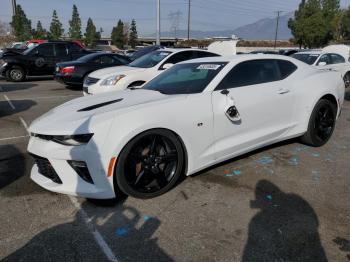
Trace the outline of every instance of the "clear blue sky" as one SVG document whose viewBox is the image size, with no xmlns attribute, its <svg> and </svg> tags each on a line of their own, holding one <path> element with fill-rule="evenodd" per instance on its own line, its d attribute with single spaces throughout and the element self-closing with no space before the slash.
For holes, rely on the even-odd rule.
<svg viewBox="0 0 350 262">
<path fill-rule="evenodd" d="M 29 19 L 31 19 L 33 27 L 36 25 L 37 20 L 41 20 L 42 24 L 47 28 L 50 22 L 53 9 L 57 10 L 59 17 L 65 28 L 68 28 L 68 21 L 70 18 L 73 4 L 77 5 L 82 21 L 84 28 L 88 17 L 93 19 L 97 28 L 102 27 L 105 31 L 104 35 L 108 35 L 119 18 L 125 21 L 131 21 L 132 17 L 136 19 L 138 27 L 139 35 L 147 36 L 154 33 L 156 24 L 156 0 L 17 0 L 18 4 L 22 5 Z M 287 12 L 295 10 L 301 0 L 192 0 L 192 30 L 219 30 L 234 29 L 239 26 L 254 22 L 262 18 L 275 16 L 274 11 L 281 10 Z M 161 0 L 162 20 L 162 31 L 170 31 L 170 22 L 168 16 L 170 12 L 182 11 L 182 15 L 180 23 L 180 29 L 187 29 L 187 6 L 188 0 Z M 0 0 L 0 20 L 5 21 L 10 21 L 11 17 L 11 9 L 10 4 L 11 0 Z M 349 0 L 341 0 L 342 6 L 345 7 L 349 5 Z"/>
</svg>

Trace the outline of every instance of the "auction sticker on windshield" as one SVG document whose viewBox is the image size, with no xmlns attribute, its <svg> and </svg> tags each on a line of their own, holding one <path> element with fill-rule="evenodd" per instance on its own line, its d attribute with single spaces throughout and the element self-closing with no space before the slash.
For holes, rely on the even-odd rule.
<svg viewBox="0 0 350 262">
<path fill-rule="evenodd" d="M 198 67 L 197 68 L 197 69 L 202 70 L 218 70 L 216 69 L 220 68 L 221 65 L 215 64 L 203 64 Z"/>
</svg>

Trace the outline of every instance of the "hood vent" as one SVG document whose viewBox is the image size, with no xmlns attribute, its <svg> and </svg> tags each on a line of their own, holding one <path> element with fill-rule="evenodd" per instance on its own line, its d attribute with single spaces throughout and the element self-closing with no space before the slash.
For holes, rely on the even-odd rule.
<svg viewBox="0 0 350 262">
<path fill-rule="evenodd" d="M 119 102 L 123 100 L 123 98 L 115 100 L 114 100 L 98 104 L 91 106 L 78 110 L 78 112 L 82 112 L 91 111 L 108 105 Z"/>
</svg>

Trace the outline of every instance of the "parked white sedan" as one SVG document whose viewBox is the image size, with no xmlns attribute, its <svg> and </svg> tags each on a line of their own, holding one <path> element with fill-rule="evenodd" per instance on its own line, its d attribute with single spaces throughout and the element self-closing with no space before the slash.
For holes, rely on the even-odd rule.
<svg viewBox="0 0 350 262">
<path fill-rule="evenodd" d="M 139 87 L 175 64 L 192 59 L 208 57 L 219 56 L 218 54 L 204 50 L 190 49 L 171 49 L 167 48 L 154 51 L 145 55 L 134 61 L 127 66 L 112 67 L 95 71 L 90 74 L 89 75 L 84 82 L 84 95 L 101 93 L 132 88 Z"/>
<path fill-rule="evenodd" d="M 350 87 L 350 65 L 349 56 L 350 48 L 346 46 L 340 45 L 335 45 L 327 47 L 322 50 L 315 50 L 300 52 L 293 54 L 292 57 L 304 62 L 312 66 L 319 67 L 317 68 L 323 69 L 334 70 L 338 71 L 342 74 L 346 87 Z"/>
<path fill-rule="evenodd" d="M 191 175 L 212 165 L 273 143 L 300 136 L 302 142 L 312 146 L 322 146 L 329 140 L 332 134 L 344 100 L 344 83 L 339 72 L 317 70 L 293 58 L 274 55 L 242 55 L 230 58 L 218 57 L 188 61 L 174 66 L 149 82 L 140 89 L 132 89 L 75 99 L 52 110 L 32 123 L 29 129 L 31 133 L 28 150 L 34 156 L 35 164 L 31 172 L 31 178 L 41 186 L 51 191 L 91 198 L 116 198 L 121 190 L 128 195 L 140 198 L 150 198 L 165 193 L 173 187 L 181 175 Z"/>
</svg>

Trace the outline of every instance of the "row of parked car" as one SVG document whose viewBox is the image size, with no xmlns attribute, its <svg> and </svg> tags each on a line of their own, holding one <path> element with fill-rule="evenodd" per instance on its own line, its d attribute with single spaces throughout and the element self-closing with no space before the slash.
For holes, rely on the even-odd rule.
<svg viewBox="0 0 350 262">
<path fill-rule="evenodd" d="M 27 49 L 19 51 L 13 48 L 6 51 L 1 55 L 0 64 L 0 74 L 11 81 L 21 82 L 28 76 L 53 75 L 57 81 L 69 86 L 83 86 L 84 95 L 95 94 L 129 88 L 139 87 L 173 65 L 183 61 L 207 57 L 213 57 L 223 55 L 222 51 L 184 48 L 186 49 L 179 49 L 164 48 L 160 46 L 152 46 L 144 48 L 128 56 L 118 54 L 85 49 L 79 42 L 59 41 L 44 41 L 32 43 L 28 42 Z M 278 54 L 292 57 L 313 66 L 329 70 L 336 70 L 341 72 L 347 88 L 350 84 L 350 71 L 349 52 L 350 48 L 344 45 L 336 45 L 327 47 L 322 50 L 300 50 L 292 49 L 281 52 L 269 51 L 254 51 L 249 54 Z M 233 54 L 233 50 L 226 50 L 225 55 Z"/>
</svg>

